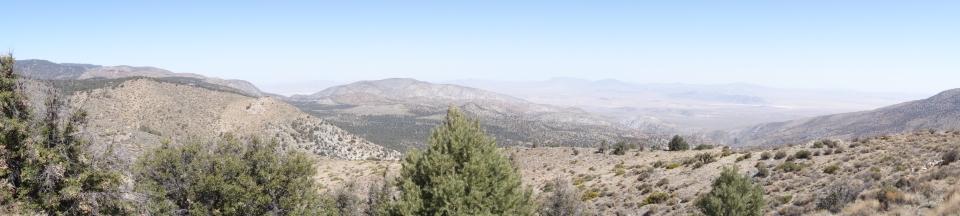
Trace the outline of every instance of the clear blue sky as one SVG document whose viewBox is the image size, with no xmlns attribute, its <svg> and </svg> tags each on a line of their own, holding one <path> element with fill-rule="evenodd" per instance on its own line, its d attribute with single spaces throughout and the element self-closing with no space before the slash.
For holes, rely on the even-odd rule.
<svg viewBox="0 0 960 216">
<path fill-rule="evenodd" d="M 194 1 L 145 3 L 141 1 L 6 1 L 0 8 L 4 23 L 0 29 L 0 48 L 12 49 L 18 59 L 45 59 L 61 63 L 87 63 L 105 65 L 154 66 L 174 71 L 248 80 L 257 84 L 321 80 L 347 81 L 403 77 L 434 81 L 472 78 L 498 80 L 544 80 L 554 77 L 573 77 L 597 80 L 607 78 L 643 83 L 651 82 L 709 84 L 744 82 L 776 87 L 931 93 L 960 87 L 960 1 L 577 1 L 334 1 L 284 2 Z"/>
</svg>

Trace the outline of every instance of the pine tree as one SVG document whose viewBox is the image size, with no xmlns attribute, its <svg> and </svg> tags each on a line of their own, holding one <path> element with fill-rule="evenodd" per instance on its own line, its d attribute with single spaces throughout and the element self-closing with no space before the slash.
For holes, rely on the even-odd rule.
<svg viewBox="0 0 960 216">
<path fill-rule="evenodd" d="M 401 162 L 402 168 L 397 182 L 400 196 L 392 209 L 392 215 L 532 215 L 535 208 L 532 197 L 532 192 L 529 188 L 525 190 L 521 188 L 521 176 L 516 167 L 511 166 L 510 160 L 501 153 L 494 139 L 486 135 L 486 131 L 480 125 L 479 119 L 469 119 L 458 109 L 450 107 L 445 119 L 440 126 L 432 131 L 428 141 L 429 147 L 423 151 L 411 150 Z"/>
<path fill-rule="evenodd" d="M 762 209 L 766 204 L 764 197 L 764 191 L 761 185 L 755 185 L 751 182 L 749 177 L 738 173 L 739 169 L 735 166 L 732 168 L 725 167 L 718 178 L 713 181 L 712 186 L 712 191 L 705 196 L 697 199 L 694 204 L 704 214 L 709 216 L 718 215 L 762 215 Z"/>
<path fill-rule="evenodd" d="M 19 76 L 13 70 L 14 58 L 10 54 L 1 57 L 0 78 L 0 105 L 3 115 L 0 141 L 4 142 L 0 154 L 3 158 L 0 173 L 3 183 L 0 192 L 0 204 L 7 204 L 11 202 L 22 202 L 28 209 L 56 215 L 99 214 L 117 214 L 125 212 L 126 207 L 116 190 L 121 182 L 119 173 L 93 166 L 94 158 L 85 151 L 90 148 L 90 143 L 78 136 L 80 126 L 86 123 L 87 112 L 80 110 L 73 110 L 68 116 L 64 116 L 65 104 L 59 93 L 55 91 L 47 92 L 46 108 L 39 122 L 32 122 L 31 109 L 21 87 L 16 83 Z"/>
<path fill-rule="evenodd" d="M 685 140 L 684 142 L 683 138 L 676 134 L 668 144 L 668 147 L 670 151 L 678 151 L 689 150 L 689 145 Z"/>
</svg>

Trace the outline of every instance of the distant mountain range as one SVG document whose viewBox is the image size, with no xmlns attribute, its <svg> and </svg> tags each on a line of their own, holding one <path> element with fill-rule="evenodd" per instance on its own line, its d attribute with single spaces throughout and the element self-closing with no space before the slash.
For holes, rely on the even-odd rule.
<svg viewBox="0 0 960 216">
<path fill-rule="evenodd" d="M 865 138 L 882 135 L 930 129 L 937 130 L 960 130 L 960 89 L 951 89 L 925 99 L 907 102 L 872 110 L 814 117 L 790 121 L 761 124 L 744 129 L 733 138 L 737 140 L 734 145 L 743 146 L 772 146 L 790 143 L 805 142 L 819 139 L 830 138 L 844 139 Z"/>
<path fill-rule="evenodd" d="M 151 67 L 113 66 L 104 66 L 88 64 L 73 64 L 69 63 L 59 64 L 44 60 L 18 60 L 15 65 L 15 71 L 24 76 L 40 79 L 61 80 L 72 80 L 96 78 L 105 78 L 110 79 L 128 77 L 176 78 L 183 78 L 196 79 L 206 83 L 225 86 L 236 89 L 247 95 L 259 97 L 269 95 L 260 91 L 257 87 L 250 83 L 242 80 L 213 78 L 191 73 L 174 73 L 163 69 Z"/>
<path fill-rule="evenodd" d="M 469 114 L 480 117 L 489 132 L 498 138 L 503 146 L 519 145 L 528 146 L 535 144 L 546 145 L 596 147 L 603 139 L 612 142 L 619 140 L 636 141 L 653 144 L 665 144 L 666 134 L 682 133 L 683 128 L 660 121 L 632 121 L 640 129 L 656 129 L 656 134 L 628 127 L 619 119 L 589 113 L 579 109 L 532 103 L 519 98 L 484 90 L 454 85 L 429 83 L 411 79 L 397 79 L 363 81 L 329 88 L 311 95 L 299 95 L 290 97 L 292 103 L 307 111 L 330 121 L 365 138 L 395 149 L 424 146 L 430 130 L 439 123 L 448 106 L 459 107 Z"/>
<path fill-rule="evenodd" d="M 782 89 L 742 83 L 711 85 L 649 83 L 633 83 L 610 79 L 594 81 L 572 78 L 556 78 L 544 81 L 513 82 L 482 80 L 461 80 L 442 82 L 498 92 L 536 103 L 567 107 L 575 107 L 602 115 L 629 119 L 648 116 L 688 128 L 698 129 L 702 131 L 723 130 L 736 130 L 763 123 L 792 120 L 816 116 L 873 109 L 906 101 L 924 98 L 930 95 L 899 93 L 875 93 L 835 90 L 812 90 Z"/>
</svg>

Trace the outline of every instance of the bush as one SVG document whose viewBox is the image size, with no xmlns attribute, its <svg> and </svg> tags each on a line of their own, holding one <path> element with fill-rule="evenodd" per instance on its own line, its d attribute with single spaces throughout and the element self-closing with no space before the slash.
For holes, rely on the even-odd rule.
<svg viewBox="0 0 960 216">
<path fill-rule="evenodd" d="M 784 172 L 794 172 L 802 170 L 807 165 L 803 164 L 798 164 L 791 162 L 785 162 L 777 166 L 777 169 Z"/>
<path fill-rule="evenodd" d="M 900 204 L 905 201 L 904 194 L 896 188 L 890 187 L 885 187 L 878 192 L 876 196 L 877 200 L 881 203 L 881 208 L 885 210 L 889 210 L 894 204 Z"/>
<path fill-rule="evenodd" d="M 600 193 L 597 191 L 587 191 L 583 193 L 581 197 L 581 201 L 588 201 L 596 198 L 600 196 Z"/>
<path fill-rule="evenodd" d="M 946 165 L 953 162 L 957 161 L 960 156 L 960 150 L 956 149 L 954 149 L 945 153 L 941 158 L 943 160 L 943 164 Z"/>
<path fill-rule="evenodd" d="M 697 146 L 693 149 L 696 150 L 707 150 L 715 148 L 713 147 L 715 146 L 705 144 L 701 144 Z"/>
<path fill-rule="evenodd" d="M 227 133 L 217 142 L 213 144 L 193 142 L 177 146 L 166 143 L 142 156 L 135 168 L 136 191 L 147 196 L 147 202 L 142 207 L 142 213 L 149 215 L 171 215 L 175 213 L 188 213 L 193 215 L 226 214 L 248 214 L 259 215 L 270 214 L 293 215 L 316 214 L 319 201 L 313 177 L 317 171 L 312 167 L 314 161 L 302 153 L 292 151 L 282 152 L 277 141 L 263 142 L 256 138 L 249 143 L 242 143 L 231 134 Z"/>
<path fill-rule="evenodd" d="M 635 144 L 627 144 L 627 142 L 623 141 L 619 141 L 613 146 L 613 150 L 612 154 L 619 155 L 624 155 L 628 151 L 631 149 L 636 148 Z"/>
<path fill-rule="evenodd" d="M 775 154 L 774 159 L 777 160 L 782 159 L 786 157 L 787 157 L 787 153 L 784 151 L 779 151 Z"/>
<path fill-rule="evenodd" d="M 795 157 L 799 159 L 811 159 L 812 154 L 810 151 L 806 150 L 800 150 L 795 153 Z"/>
<path fill-rule="evenodd" d="M 817 206 L 816 204 L 817 209 L 822 209 L 827 210 L 835 214 L 840 212 L 846 204 L 855 201 L 864 188 L 852 186 L 847 182 L 839 182 L 827 189 L 826 193 L 818 199 Z"/>
<path fill-rule="evenodd" d="M 399 198 L 391 213 L 395 215 L 462 215 L 466 214 L 499 215 L 532 215 L 536 207 L 532 197 L 532 189 L 522 189 L 521 176 L 511 160 L 502 154 L 494 138 L 487 136 L 478 119 L 468 119 L 458 108 L 450 107 L 440 126 L 432 131 L 428 141 L 428 148 L 422 151 L 412 150 L 401 161 L 402 166 L 398 180 Z"/>
<path fill-rule="evenodd" d="M 770 158 L 771 158 L 771 154 L 768 152 L 764 152 L 762 153 L 761 154 L 760 159 L 762 160 L 766 160 Z"/>
<path fill-rule="evenodd" d="M 689 145 L 685 140 L 684 142 L 683 138 L 676 134 L 668 144 L 668 147 L 670 151 L 678 151 L 689 150 Z"/>
<path fill-rule="evenodd" d="M 653 204 L 658 204 L 666 202 L 669 199 L 670 195 L 664 192 L 657 192 L 649 195 L 645 198 L 643 202 L 640 203 L 638 207 L 642 207 L 646 205 Z"/>
<path fill-rule="evenodd" d="M 740 162 L 744 160 L 745 160 L 744 156 L 740 156 L 736 158 L 735 161 L 736 162 Z"/>
<path fill-rule="evenodd" d="M 678 167 L 681 165 L 678 163 L 673 163 L 669 164 L 664 168 L 669 169 L 673 169 Z"/>
<path fill-rule="evenodd" d="M 823 170 L 823 172 L 829 174 L 833 174 L 840 170 L 840 167 L 837 165 L 832 165 L 825 167 Z"/>
<path fill-rule="evenodd" d="M 749 152 L 744 155 L 743 156 L 744 159 L 750 159 L 752 157 L 752 153 Z"/>
<path fill-rule="evenodd" d="M 578 191 L 567 181 L 561 178 L 557 178 L 556 180 L 549 182 L 556 186 L 556 189 L 546 197 L 540 207 L 539 211 L 540 215 L 549 216 L 573 216 L 588 215 L 585 211 L 586 207 L 582 201 L 582 195 L 578 195 Z"/>
<path fill-rule="evenodd" d="M 697 161 L 707 164 L 715 161 L 715 159 L 713 155 L 707 152 L 708 153 L 703 153 L 695 155 L 694 157 L 696 160 Z"/>
<path fill-rule="evenodd" d="M 713 181 L 712 185 L 712 190 L 707 195 L 697 199 L 694 204 L 703 214 L 708 215 L 762 215 L 762 210 L 766 203 L 764 199 L 764 191 L 762 186 L 751 183 L 749 177 L 738 173 L 739 169 L 735 166 L 732 168 L 725 167 L 718 178 Z"/>
<path fill-rule="evenodd" d="M 823 148 L 824 146 L 823 142 L 819 141 L 818 141 L 814 143 L 812 147 L 813 148 Z"/>
<path fill-rule="evenodd" d="M 765 178 L 766 177 L 770 175 L 768 168 L 764 165 L 762 165 L 757 167 L 758 169 L 757 174 L 756 172 L 755 177 Z"/>
</svg>

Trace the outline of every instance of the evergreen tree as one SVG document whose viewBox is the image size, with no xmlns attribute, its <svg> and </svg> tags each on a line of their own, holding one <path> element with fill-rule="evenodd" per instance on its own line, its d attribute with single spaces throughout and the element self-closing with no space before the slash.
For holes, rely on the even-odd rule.
<svg viewBox="0 0 960 216">
<path fill-rule="evenodd" d="M 689 145 L 685 140 L 684 142 L 683 138 L 676 134 L 668 144 L 668 147 L 670 151 L 680 151 L 689 150 Z"/>
<path fill-rule="evenodd" d="M 0 204 L 9 204 L 13 202 L 22 202 L 28 208 L 22 210 L 32 210 L 54 215 L 100 214 L 119 214 L 125 212 L 125 207 L 116 190 L 121 182 L 119 173 L 96 167 L 93 163 L 95 158 L 86 151 L 90 147 L 90 143 L 78 136 L 79 127 L 86 123 L 87 112 L 80 110 L 75 110 L 65 117 L 65 105 L 59 93 L 55 91 L 47 92 L 46 108 L 38 122 L 32 122 L 31 109 L 21 87 L 17 85 L 18 74 L 13 71 L 14 61 L 12 54 L 0 57 L 0 109 L 3 114 L 0 137 L 3 143 L 0 152 L 2 159 L 0 166 L 0 188 Z"/>
<path fill-rule="evenodd" d="M 137 191 L 145 195 L 146 202 L 142 204 L 141 214 L 154 215 L 165 215 L 180 214 L 203 215 L 221 214 L 230 215 L 311 215 L 317 213 L 320 203 L 313 178 L 317 171 L 311 165 L 315 163 L 305 155 L 298 152 L 281 152 L 276 139 L 266 143 L 254 137 L 249 144 L 244 144 L 228 133 L 222 137 L 220 141 L 212 145 L 200 142 L 191 142 L 177 147 L 166 142 L 160 147 L 143 155 L 137 163 L 135 179 L 138 183 Z"/>
<path fill-rule="evenodd" d="M 533 215 L 535 207 L 532 197 L 532 192 L 529 188 L 525 190 L 521 188 L 521 176 L 516 167 L 511 166 L 511 161 L 500 152 L 494 139 L 486 135 L 486 131 L 480 125 L 479 119 L 468 119 L 459 109 L 451 107 L 441 125 L 432 131 L 428 141 L 429 145 L 425 151 L 411 150 L 401 162 L 402 168 L 397 182 L 400 196 L 392 209 L 392 215 Z"/>
<path fill-rule="evenodd" d="M 697 199 L 694 204 L 703 213 L 708 216 L 719 215 L 762 215 L 761 209 L 766 205 L 764 198 L 764 191 L 761 185 L 755 185 L 751 182 L 749 177 L 738 173 L 739 169 L 735 166 L 731 168 L 725 167 L 718 178 L 713 181 L 712 186 L 712 191 L 705 196 Z"/>
</svg>

